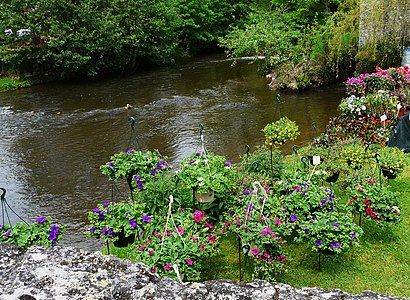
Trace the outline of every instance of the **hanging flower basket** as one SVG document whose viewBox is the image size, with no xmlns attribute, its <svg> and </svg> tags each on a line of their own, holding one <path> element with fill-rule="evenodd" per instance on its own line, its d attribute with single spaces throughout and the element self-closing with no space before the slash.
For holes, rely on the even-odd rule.
<svg viewBox="0 0 410 300">
<path fill-rule="evenodd" d="M 131 234 L 128 236 L 124 236 L 126 235 L 122 232 L 121 232 L 117 235 L 118 239 L 113 242 L 114 246 L 120 248 L 126 247 L 131 244 L 134 243 L 135 239 L 135 234 Z"/>
<path fill-rule="evenodd" d="M 340 173 L 340 171 L 338 171 L 334 173 L 328 177 L 327 176 L 326 182 L 330 183 L 333 182 L 333 183 L 337 181 L 339 177 Z"/>
<path fill-rule="evenodd" d="M 214 201 L 214 194 L 215 194 L 213 190 L 209 189 L 207 193 L 202 193 L 198 191 L 195 191 L 195 196 L 196 200 L 200 202 L 201 203 L 208 203 Z"/>
<path fill-rule="evenodd" d="M 389 179 L 395 179 L 396 177 L 396 170 L 392 169 L 388 169 L 384 168 L 382 170 L 383 177 L 384 176 Z"/>
</svg>

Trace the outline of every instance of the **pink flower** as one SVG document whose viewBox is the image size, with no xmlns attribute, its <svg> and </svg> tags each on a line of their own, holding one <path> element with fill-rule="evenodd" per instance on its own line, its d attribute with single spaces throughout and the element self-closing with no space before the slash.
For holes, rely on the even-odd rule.
<svg viewBox="0 0 410 300">
<path fill-rule="evenodd" d="M 269 254 L 266 252 L 264 252 L 263 255 L 265 258 L 269 258 Z"/>
<path fill-rule="evenodd" d="M 277 216 L 274 223 L 276 225 L 280 225 L 281 223 L 281 221 Z"/>
<path fill-rule="evenodd" d="M 202 211 L 198 210 L 196 210 L 193 214 L 194 221 L 198 223 L 202 221 L 201 220 L 205 217 L 205 215 Z"/>
<path fill-rule="evenodd" d="M 364 202 L 366 205 L 370 205 L 371 201 L 367 199 L 365 199 Z"/>
<path fill-rule="evenodd" d="M 271 234 L 272 232 L 271 228 L 267 227 L 266 229 L 267 233 Z"/>
<path fill-rule="evenodd" d="M 262 230 L 261 235 L 265 236 L 266 234 L 267 236 L 267 231 L 266 230 Z"/>
<path fill-rule="evenodd" d="M 231 222 L 227 222 L 226 221 L 225 226 L 230 226 L 231 224 Z"/>
<path fill-rule="evenodd" d="M 263 257 L 262 256 L 258 256 L 257 260 L 258 259 L 260 261 L 262 261 Z"/>
<path fill-rule="evenodd" d="M 211 235 L 209 237 L 208 235 L 208 240 L 212 243 L 214 243 L 216 241 L 215 236 Z"/>
<path fill-rule="evenodd" d="M 205 244 L 201 244 L 200 247 L 201 250 L 205 250 L 206 247 Z"/>
<path fill-rule="evenodd" d="M 138 249 L 139 251 L 143 251 L 145 248 L 145 246 L 139 246 Z"/>
<path fill-rule="evenodd" d="M 205 224 L 208 228 L 212 229 L 215 227 L 213 225 L 207 222 Z"/>
<path fill-rule="evenodd" d="M 276 234 L 271 234 L 270 237 L 274 239 L 278 238 L 277 237 Z"/>
<path fill-rule="evenodd" d="M 258 248 L 254 248 L 252 251 L 252 253 L 254 256 L 258 255 L 259 251 L 259 249 Z"/>
<path fill-rule="evenodd" d="M 171 264 L 166 264 L 164 267 L 164 268 L 166 271 L 170 271 L 171 267 Z"/>
<path fill-rule="evenodd" d="M 154 254 L 154 250 L 150 249 L 148 250 L 148 254 L 153 255 Z"/>
<path fill-rule="evenodd" d="M 191 266 L 193 263 L 194 262 L 190 259 L 186 259 L 186 263 Z"/>
<path fill-rule="evenodd" d="M 182 228 L 177 228 L 178 233 L 183 234 L 184 234 L 185 230 Z"/>
</svg>

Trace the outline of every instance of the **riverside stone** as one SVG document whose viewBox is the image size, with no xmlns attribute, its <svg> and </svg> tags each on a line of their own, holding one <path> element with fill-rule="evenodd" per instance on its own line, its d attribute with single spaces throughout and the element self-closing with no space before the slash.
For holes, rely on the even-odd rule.
<svg viewBox="0 0 410 300">
<path fill-rule="evenodd" d="M 174 280 L 151 273 L 149 268 L 141 263 L 135 263 L 109 255 L 103 255 L 99 252 L 93 253 L 71 247 L 60 247 L 48 248 L 37 246 L 31 247 L 26 251 L 12 245 L 0 244 L 0 299 L 5 300 L 50 300 L 54 299 L 63 300 L 67 299 L 98 300 L 125 300 L 144 299 L 183 300 L 187 299 L 200 300 L 270 300 L 300 300 L 304 299 L 327 300 L 357 299 L 366 300 L 399 300 L 404 298 L 385 296 L 369 291 L 356 295 L 349 294 L 338 289 L 329 291 L 317 288 L 306 288 L 296 289 L 286 284 L 272 283 L 260 280 L 247 283 L 237 283 L 227 280 L 217 280 L 200 283 L 180 283 Z"/>
</svg>

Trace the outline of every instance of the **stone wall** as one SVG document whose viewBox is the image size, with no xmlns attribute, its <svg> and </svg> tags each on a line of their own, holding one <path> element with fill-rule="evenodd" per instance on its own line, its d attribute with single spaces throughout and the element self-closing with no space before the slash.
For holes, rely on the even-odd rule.
<svg viewBox="0 0 410 300">
<path fill-rule="evenodd" d="M 405 298 L 383 296 L 367 290 L 355 296 L 339 290 L 326 291 L 318 288 L 308 288 L 296 289 L 284 284 L 273 284 L 263 281 L 256 281 L 249 283 L 236 283 L 226 280 L 218 280 L 199 283 L 180 283 L 171 279 L 152 274 L 146 266 L 140 263 L 134 263 L 111 256 L 104 256 L 98 253 L 91 253 L 71 247 L 64 247 L 47 248 L 36 246 L 25 251 L 11 245 L 0 244 L 0 300 L 7 300 L 74 300 L 78 299 L 87 300 L 131 300 L 135 299 L 166 300 L 181 300 L 185 299 L 200 300 L 297 300 L 307 299 L 324 300 L 347 300 L 351 299 L 372 300 L 397 300 Z"/>
<path fill-rule="evenodd" d="M 367 42 L 372 40 L 386 37 L 399 39 L 403 45 L 408 45 L 410 41 L 410 0 L 361 0 L 361 9 L 360 24 L 359 28 L 360 32 L 359 41 L 359 48 L 363 47 Z"/>
</svg>

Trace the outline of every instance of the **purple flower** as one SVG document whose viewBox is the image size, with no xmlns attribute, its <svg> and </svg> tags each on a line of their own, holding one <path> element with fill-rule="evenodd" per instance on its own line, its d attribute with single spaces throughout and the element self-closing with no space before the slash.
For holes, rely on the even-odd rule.
<svg viewBox="0 0 410 300">
<path fill-rule="evenodd" d="M 307 234 L 309 231 L 309 229 L 304 229 L 304 233 Z"/>
<path fill-rule="evenodd" d="M 315 242 L 315 246 L 318 247 L 322 245 L 322 240 L 316 240 Z"/>
<path fill-rule="evenodd" d="M 225 165 L 225 166 L 230 167 L 231 166 L 231 162 L 228 160 L 226 160 Z"/>
<path fill-rule="evenodd" d="M 333 224 L 332 225 L 336 227 L 340 226 L 339 225 L 337 222 L 333 222 Z"/>
<path fill-rule="evenodd" d="M 243 190 L 242 193 L 243 195 L 252 194 L 252 191 L 250 190 Z"/>
<path fill-rule="evenodd" d="M 159 157 L 157 158 L 163 159 L 163 156 L 160 154 L 156 155 Z"/>
<path fill-rule="evenodd" d="M 355 239 L 356 237 L 356 232 L 354 232 L 350 237 L 351 239 Z"/>
<path fill-rule="evenodd" d="M 5 233 L 4 234 L 5 237 L 9 237 L 10 233 L 11 235 L 11 230 L 9 230 Z"/>
<path fill-rule="evenodd" d="M 102 205 L 104 207 L 108 207 L 110 204 L 110 202 L 103 202 Z"/>
<path fill-rule="evenodd" d="M 95 213 L 99 213 L 100 212 L 100 208 L 98 207 L 97 207 L 93 209 L 94 214 Z"/>
<path fill-rule="evenodd" d="M 101 220 L 105 219 L 104 218 L 104 214 L 103 213 L 99 213 L 98 215 L 98 219 Z"/>
<path fill-rule="evenodd" d="M 151 175 L 156 175 L 157 173 L 158 172 L 154 169 L 150 170 L 150 172 Z"/>
<path fill-rule="evenodd" d="M 105 227 L 104 227 L 101 232 L 102 235 L 107 235 L 108 231 L 109 230 Z"/>
<path fill-rule="evenodd" d="M 143 186 L 145 182 L 141 181 L 139 181 L 137 187 L 138 189 L 142 190 L 143 188 Z"/>
<path fill-rule="evenodd" d="M 334 248 L 338 248 L 339 246 L 339 242 L 338 241 L 334 241 L 330 243 L 330 247 L 333 249 Z"/>
<path fill-rule="evenodd" d="M 152 222 L 151 221 L 151 219 L 148 215 L 144 215 L 143 217 L 142 215 L 142 221 L 148 223 Z"/>
<path fill-rule="evenodd" d="M 128 221 L 128 222 L 132 228 L 136 228 L 137 224 L 136 221 L 131 219 L 131 220 Z"/>
<path fill-rule="evenodd" d="M 134 150 L 127 150 L 127 154 L 134 154 Z"/>
<path fill-rule="evenodd" d="M 134 177 L 134 181 L 138 181 L 137 182 L 142 178 L 138 175 Z"/>
<path fill-rule="evenodd" d="M 112 161 L 111 160 L 108 164 L 109 167 L 114 167 L 114 162 Z"/>
<path fill-rule="evenodd" d="M 266 200 L 265 199 L 263 196 L 259 201 L 262 203 Z"/>
<path fill-rule="evenodd" d="M 97 230 L 96 229 L 95 227 L 91 227 L 89 230 L 89 232 L 93 233 Z"/>
<path fill-rule="evenodd" d="M 36 221 L 36 222 L 41 224 L 42 223 L 46 222 L 47 220 L 47 218 L 43 217 L 39 217 L 41 218 L 37 218 Z"/>
<path fill-rule="evenodd" d="M 296 221 L 297 220 L 297 216 L 298 215 L 294 214 L 290 217 L 290 222 L 292 222 L 292 223 Z"/>
<path fill-rule="evenodd" d="M 235 213 L 236 212 L 232 211 L 227 212 L 232 216 L 235 214 Z"/>
</svg>

